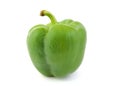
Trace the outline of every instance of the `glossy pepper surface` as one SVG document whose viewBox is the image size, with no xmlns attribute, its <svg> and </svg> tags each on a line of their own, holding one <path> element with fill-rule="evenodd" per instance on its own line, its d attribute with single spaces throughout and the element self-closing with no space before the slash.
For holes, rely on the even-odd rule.
<svg viewBox="0 0 120 86">
<path fill-rule="evenodd" d="M 49 12 L 45 10 L 42 10 L 41 12 L 41 16 L 47 16 L 49 17 L 51 21 L 50 23 L 46 25 L 40 24 L 33 27 L 30 30 L 27 37 L 27 45 L 30 56 L 32 61 L 34 65 L 40 73 L 41 72 L 43 75 L 51 77 L 50 76 L 58 77 L 65 76 L 75 71 L 80 65 L 82 61 L 84 54 L 86 42 L 86 31 L 84 27 L 80 22 L 74 21 L 70 19 L 67 19 L 60 22 L 57 22 L 54 16 Z"/>
</svg>

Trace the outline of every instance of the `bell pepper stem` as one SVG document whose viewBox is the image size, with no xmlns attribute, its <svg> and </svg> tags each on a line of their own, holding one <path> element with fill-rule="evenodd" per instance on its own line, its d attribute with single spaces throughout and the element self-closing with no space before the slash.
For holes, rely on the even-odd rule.
<svg viewBox="0 0 120 86">
<path fill-rule="evenodd" d="M 50 19 L 52 24 L 55 24 L 57 21 L 55 17 L 54 18 L 54 14 L 53 16 L 49 11 L 43 10 L 40 12 L 40 16 L 48 16 Z"/>
</svg>

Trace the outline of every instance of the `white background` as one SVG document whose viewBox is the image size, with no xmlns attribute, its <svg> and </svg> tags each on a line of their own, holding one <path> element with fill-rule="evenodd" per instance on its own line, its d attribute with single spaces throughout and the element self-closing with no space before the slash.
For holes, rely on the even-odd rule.
<svg viewBox="0 0 120 86">
<path fill-rule="evenodd" d="M 119 0 L 0 0 L 0 86 L 120 86 L 120 4 Z M 48 10 L 51 12 L 55 15 L 58 21 L 68 18 L 79 21 L 86 27 L 87 33 L 87 43 L 86 50 L 83 62 L 81 66 L 80 66 L 78 70 L 69 76 L 64 78 L 49 78 L 45 77 L 38 72 L 33 65 L 30 59 L 27 49 L 26 43 L 26 39 L 29 29 L 33 26 L 37 24 L 47 24 L 50 20 L 46 17 L 41 17 L 39 16 L 39 12 L 44 9 Z"/>
</svg>

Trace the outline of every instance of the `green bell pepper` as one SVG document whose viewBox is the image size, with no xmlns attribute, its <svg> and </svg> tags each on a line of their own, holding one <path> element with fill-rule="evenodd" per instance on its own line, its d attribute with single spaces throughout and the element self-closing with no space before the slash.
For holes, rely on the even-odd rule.
<svg viewBox="0 0 120 86">
<path fill-rule="evenodd" d="M 30 30 L 27 37 L 27 45 L 30 56 L 32 61 L 34 65 L 37 69 L 40 72 L 44 75 L 49 77 L 51 76 L 58 77 L 65 76 L 75 71 L 80 65 L 82 61 L 85 49 L 86 41 L 86 31 L 84 27 L 80 22 L 74 21 L 70 19 L 67 19 L 60 22 L 57 22 L 54 16 L 49 12 L 45 10 L 42 10 L 41 12 L 41 16 L 48 16 L 50 19 L 51 21 L 52 22 L 46 25 L 40 24 L 33 27 Z"/>
</svg>

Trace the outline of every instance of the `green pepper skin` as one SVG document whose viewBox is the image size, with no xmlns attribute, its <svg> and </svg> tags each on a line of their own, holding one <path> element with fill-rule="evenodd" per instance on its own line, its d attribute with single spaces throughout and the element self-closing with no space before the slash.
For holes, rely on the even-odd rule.
<svg viewBox="0 0 120 86">
<path fill-rule="evenodd" d="M 47 25 L 37 25 L 32 28 L 29 32 L 27 38 L 27 44 L 29 53 L 32 61 L 34 65 L 38 70 L 38 71 L 42 73 L 43 75 L 48 76 L 60 77 L 65 76 L 75 71 L 80 65 L 82 61 L 84 54 L 86 42 L 86 31 L 84 27 L 81 23 L 68 19 L 67 19 L 60 22 L 53 22 Z"/>
</svg>

